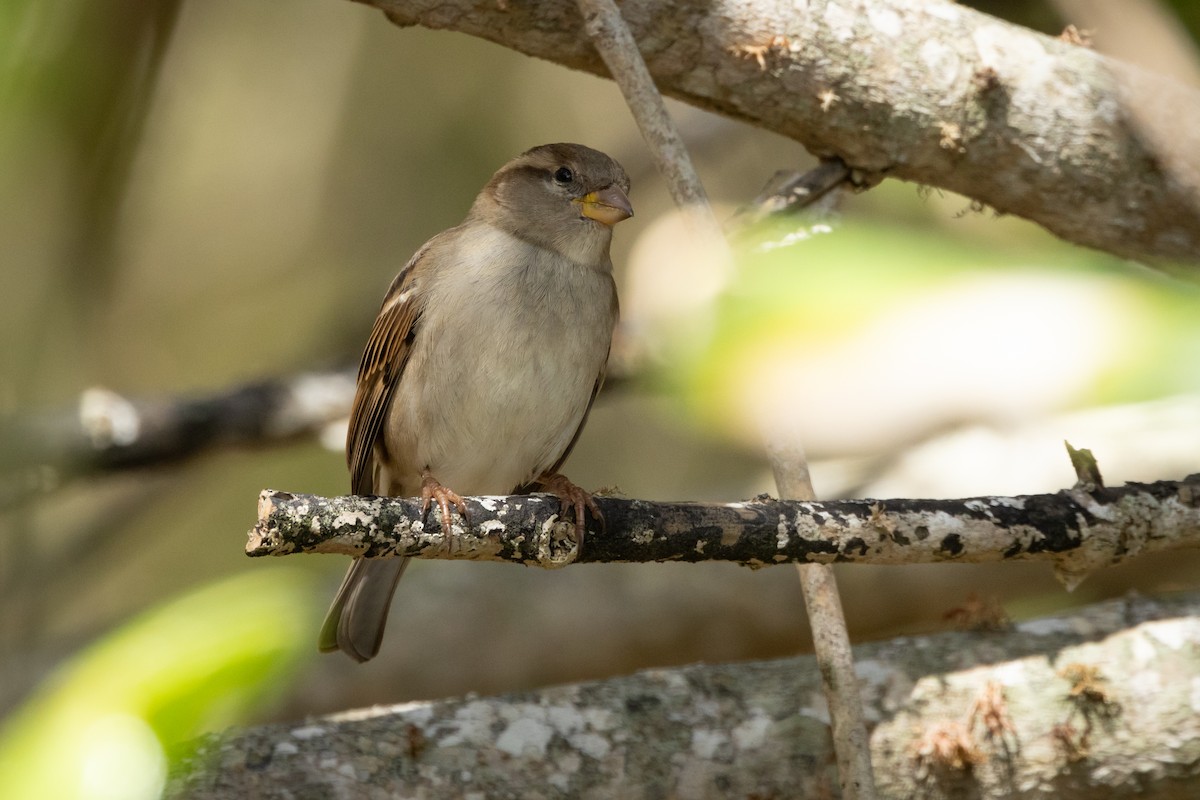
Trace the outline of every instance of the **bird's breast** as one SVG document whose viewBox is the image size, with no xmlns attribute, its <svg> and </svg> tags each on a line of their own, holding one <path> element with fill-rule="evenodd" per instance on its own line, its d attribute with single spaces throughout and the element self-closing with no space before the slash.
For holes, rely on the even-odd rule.
<svg viewBox="0 0 1200 800">
<path fill-rule="evenodd" d="M 462 246 L 453 262 L 433 276 L 410 362 L 398 385 L 386 435 L 390 452 L 418 472 L 427 465 L 443 484 L 462 494 L 504 494 L 552 466 L 567 448 L 587 409 L 595 381 L 604 366 L 615 321 L 613 278 L 607 269 L 590 269 L 496 230 Z"/>
</svg>

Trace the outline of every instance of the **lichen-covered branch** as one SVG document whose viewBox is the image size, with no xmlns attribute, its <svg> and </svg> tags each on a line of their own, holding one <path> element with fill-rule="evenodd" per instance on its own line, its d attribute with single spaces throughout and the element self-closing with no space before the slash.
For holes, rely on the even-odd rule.
<svg viewBox="0 0 1200 800">
<path fill-rule="evenodd" d="M 1200 265 L 1200 92 L 1105 57 L 1089 49 L 1025 29 L 944 0 L 823 0 L 786 4 L 757 0 L 708 4 L 625 0 L 620 7 L 661 93 L 790 136 L 820 157 L 836 156 L 862 175 L 896 177 L 960 192 L 999 211 L 1031 219 L 1066 240 L 1135 259 L 1176 259 Z M 396 24 L 460 31 L 576 69 L 607 76 L 573 0 L 548 0 L 536 3 L 477 3 L 472 0 L 359 0 L 382 9 Z"/>
<path fill-rule="evenodd" d="M 833 751 L 817 666 L 811 656 L 776 661 L 654 670 L 620 678 L 495 697 L 411 703 L 215 735 L 200 743 L 194 758 L 176 767 L 165 796 L 171 800 L 322 797 L 491 798 L 610 797 L 635 798 L 834 797 Z M 1076 614 L 1033 620 L 1001 633 L 953 633 L 898 639 L 856 647 L 857 672 L 864 687 L 878 791 L 883 798 L 1086 798 L 1090 800 L 1191 798 L 1200 775 L 1200 715 L 1195 687 L 1200 684 L 1200 594 L 1160 600 L 1132 598 L 1092 606 Z"/>
<path fill-rule="evenodd" d="M 730 504 L 665 503 L 597 496 L 607 523 L 603 531 L 592 521 L 582 549 L 574 541 L 573 526 L 560 517 L 558 500 L 543 495 L 467 498 L 468 525 L 455 514 L 452 529 L 444 534 L 435 514 L 424 520 L 415 499 L 353 496 L 330 497 L 265 490 L 260 496 L 257 525 L 249 532 L 248 555 L 256 556 L 311 552 L 373 557 L 410 557 L 507 561 L 550 568 L 573 563 L 727 560 L 754 567 L 783 563 L 845 563 L 900 564 L 1044 559 L 1052 562 L 1062 580 L 1072 587 L 1092 571 L 1141 553 L 1200 546 L 1200 477 L 1200 473 L 1181 480 L 1107 488 L 1063 490 L 1055 494 L 951 500 L 852 500 L 817 502 L 783 501 L 765 498 Z"/>
</svg>

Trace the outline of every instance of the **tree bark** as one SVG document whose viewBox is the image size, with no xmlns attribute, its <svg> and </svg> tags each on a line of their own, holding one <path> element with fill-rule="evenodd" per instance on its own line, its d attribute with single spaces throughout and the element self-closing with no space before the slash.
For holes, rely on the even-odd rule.
<svg viewBox="0 0 1200 800">
<path fill-rule="evenodd" d="M 626 0 L 620 8 L 662 94 L 789 136 L 820 157 L 837 156 L 868 179 L 894 177 L 959 192 L 999 211 L 1030 219 L 1068 241 L 1127 257 L 1152 261 L 1170 258 L 1200 265 L 1200 92 L 1073 44 L 1025 29 L 943 0 L 817 0 L 787 4 L 758 0 L 711 4 Z M 607 71 L 583 30 L 583 21 L 572 0 L 531 3 L 477 3 L 472 0 L 359 0 L 380 8 L 395 24 L 461 31 L 575 69 L 606 76 Z"/>
<path fill-rule="evenodd" d="M 778 661 L 654 670 L 609 680 L 493 697 L 424 702 L 368 709 L 297 723 L 230 731 L 202 740 L 193 758 L 177 767 L 165 796 L 174 800 L 243 797 L 270 798 L 619 797 L 623 798 L 836 797 L 828 717 L 814 660 L 806 656 Z M 1004 633 L 949 633 L 861 645 L 855 653 L 865 697 L 880 796 L 888 798 L 1193 798 L 1200 764 L 1200 594 L 1157 600 L 1134 597 L 1093 606 L 1075 614 L 1030 621 Z"/>
<path fill-rule="evenodd" d="M 435 513 L 425 520 L 417 499 L 353 496 L 331 498 L 266 490 L 260 496 L 257 525 L 249 532 L 247 554 L 257 556 L 311 552 L 373 557 L 409 557 L 507 561 L 552 569 L 573 563 L 726 560 L 753 567 L 782 563 L 836 563 L 910 564 L 940 562 L 974 563 L 1034 559 L 1051 559 L 1060 578 L 1071 589 L 1092 571 L 1142 553 L 1200 545 L 1200 477 L 1199 473 L 1183 480 L 1105 488 L 1064 490 L 1055 494 L 954 500 L 857 500 L 816 502 L 782 501 L 761 497 L 750 502 L 723 504 L 667 503 L 596 497 L 606 521 L 605 531 L 591 530 L 580 548 L 574 539 L 572 522 L 560 516 L 559 501 L 546 495 L 467 498 L 468 526 L 456 514 L 450 531 L 443 532 Z"/>
</svg>

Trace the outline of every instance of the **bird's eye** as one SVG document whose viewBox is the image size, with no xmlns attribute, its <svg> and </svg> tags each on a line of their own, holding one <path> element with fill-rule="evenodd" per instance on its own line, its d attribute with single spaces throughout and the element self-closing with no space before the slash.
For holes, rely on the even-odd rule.
<svg viewBox="0 0 1200 800">
<path fill-rule="evenodd" d="M 560 184 L 568 184 L 572 182 L 574 178 L 573 171 L 569 168 L 564 166 L 557 169 L 553 176 L 555 181 Z"/>
</svg>

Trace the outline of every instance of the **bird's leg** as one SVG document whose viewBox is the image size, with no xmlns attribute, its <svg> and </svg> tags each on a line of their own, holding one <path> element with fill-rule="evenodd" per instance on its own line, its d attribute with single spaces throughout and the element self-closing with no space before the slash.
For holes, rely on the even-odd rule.
<svg viewBox="0 0 1200 800">
<path fill-rule="evenodd" d="M 586 525 L 585 520 L 585 507 L 600 522 L 603 529 L 605 523 L 603 515 L 590 494 L 572 482 L 563 475 L 557 473 L 544 473 L 534 481 L 545 491 L 554 495 L 560 500 L 562 514 L 566 515 L 573 508 L 577 543 L 582 547 Z"/>
<path fill-rule="evenodd" d="M 450 504 L 454 504 L 465 522 L 467 521 L 467 511 L 465 503 L 461 496 L 441 484 L 431 473 L 429 469 L 425 467 L 422 471 L 421 500 L 422 519 L 426 518 L 432 501 L 436 500 L 441 513 L 441 519 L 444 532 L 448 534 L 451 530 L 451 523 Z"/>
</svg>

